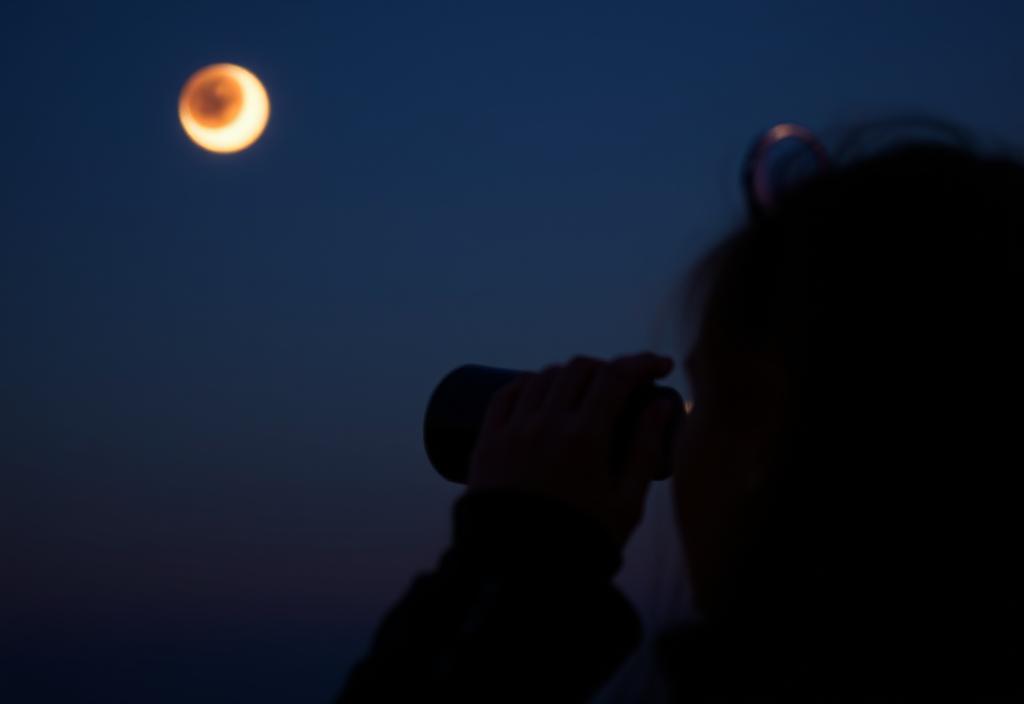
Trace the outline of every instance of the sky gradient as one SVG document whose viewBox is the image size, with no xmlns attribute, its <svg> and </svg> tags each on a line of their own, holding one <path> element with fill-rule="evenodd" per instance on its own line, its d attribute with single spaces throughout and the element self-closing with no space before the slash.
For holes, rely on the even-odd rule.
<svg viewBox="0 0 1024 704">
<path fill-rule="evenodd" d="M 0 698 L 4 701 L 325 701 L 337 690 L 379 619 L 417 573 L 434 565 L 448 539 L 450 506 L 460 491 L 433 472 L 422 449 L 421 424 L 429 393 L 448 370 L 467 362 L 530 370 L 584 352 L 604 357 L 650 349 L 683 357 L 664 322 L 678 317 L 672 289 L 698 255 L 745 217 L 738 170 L 751 139 L 775 122 L 794 120 L 826 132 L 887 115 L 929 113 L 1018 144 L 1024 143 L 1024 4 L 1015 1 L 621 2 L 375 2 L 57 3 L 38 0 L 6 4 L 0 15 L 0 324 L 0 557 Z M 177 121 L 178 92 L 192 71 L 214 62 L 236 62 L 260 76 L 273 104 L 268 129 L 252 149 L 233 155 L 210 154 L 190 143 Z M 664 484 L 629 552 L 621 582 L 650 625 L 659 606 L 652 566 L 676 551 Z M 686 391 L 678 370 L 668 381 Z"/>
</svg>

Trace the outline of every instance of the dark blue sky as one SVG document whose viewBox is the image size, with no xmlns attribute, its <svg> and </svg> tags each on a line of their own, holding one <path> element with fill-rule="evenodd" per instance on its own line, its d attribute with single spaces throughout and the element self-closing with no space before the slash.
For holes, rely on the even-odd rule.
<svg viewBox="0 0 1024 704">
<path fill-rule="evenodd" d="M 459 492 L 432 471 L 421 447 L 421 419 L 430 390 L 447 371 L 465 361 L 529 369 L 582 352 L 608 356 L 650 348 L 679 353 L 660 321 L 674 316 L 671 288 L 698 254 L 744 217 L 737 172 L 751 138 L 776 121 L 797 120 L 824 132 L 883 115 L 924 111 L 1021 144 L 1024 121 L 1024 4 L 1017 2 L 596 2 L 375 2 L 56 3 L 32 0 L 0 9 L 0 324 L 0 539 L 3 561 L 0 700 L 45 701 L 323 701 L 337 688 L 379 617 L 418 571 L 433 565 L 447 538 L 449 505 Z M 268 131 L 251 150 L 232 156 L 209 155 L 188 142 L 177 122 L 177 92 L 193 70 L 220 60 L 243 64 L 262 78 L 273 103 Z M 662 510 L 638 537 L 622 584 L 642 608 L 650 576 L 643 566 L 672 523 Z"/>
</svg>

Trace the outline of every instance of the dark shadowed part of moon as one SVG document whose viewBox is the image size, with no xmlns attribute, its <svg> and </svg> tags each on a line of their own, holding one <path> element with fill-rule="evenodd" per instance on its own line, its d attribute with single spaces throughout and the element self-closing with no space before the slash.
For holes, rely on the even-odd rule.
<svg viewBox="0 0 1024 704">
<path fill-rule="evenodd" d="M 221 127 L 231 123 L 241 111 L 243 100 L 243 90 L 237 80 L 229 76 L 217 75 L 200 79 L 189 92 L 188 101 L 188 109 L 194 119 L 201 125 L 212 128 Z"/>
</svg>

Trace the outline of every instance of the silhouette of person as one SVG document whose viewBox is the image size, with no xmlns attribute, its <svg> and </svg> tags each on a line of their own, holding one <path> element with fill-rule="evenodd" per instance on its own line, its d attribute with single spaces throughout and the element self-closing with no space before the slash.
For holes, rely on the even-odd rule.
<svg viewBox="0 0 1024 704">
<path fill-rule="evenodd" d="M 654 635 L 658 661 L 670 702 L 733 701 L 777 697 L 786 701 L 885 700 L 935 695 L 973 701 L 990 696 L 1019 697 L 1022 689 L 1020 452 L 1022 239 L 1024 235 L 1024 165 L 1005 155 L 986 156 L 969 144 L 906 140 L 851 158 L 783 195 L 771 209 L 733 232 L 697 266 L 690 295 L 700 306 L 698 333 L 686 360 L 694 406 L 675 429 L 673 495 L 700 621 Z M 379 627 L 370 651 L 353 669 L 337 701 L 588 701 L 643 640 L 641 621 L 611 580 L 642 511 L 668 410 L 649 407 L 624 468 L 615 472 L 608 459 L 608 430 L 630 392 L 669 373 L 673 360 L 642 353 L 608 361 L 582 356 L 521 377 L 494 396 L 473 460 L 467 491 L 455 504 L 453 542 L 435 571 L 419 576 Z"/>
</svg>

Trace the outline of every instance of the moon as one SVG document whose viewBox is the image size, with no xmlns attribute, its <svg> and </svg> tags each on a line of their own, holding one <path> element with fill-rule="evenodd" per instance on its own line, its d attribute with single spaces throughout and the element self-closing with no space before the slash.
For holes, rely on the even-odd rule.
<svg viewBox="0 0 1024 704">
<path fill-rule="evenodd" d="M 240 66 L 228 63 L 220 63 L 207 66 L 195 72 L 187 81 L 181 91 L 178 109 L 180 122 L 185 132 L 198 146 L 215 153 L 232 153 L 246 149 L 256 142 L 262 134 L 269 119 L 270 105 L 266 90 L 255 74 Z"/>
</svg>

